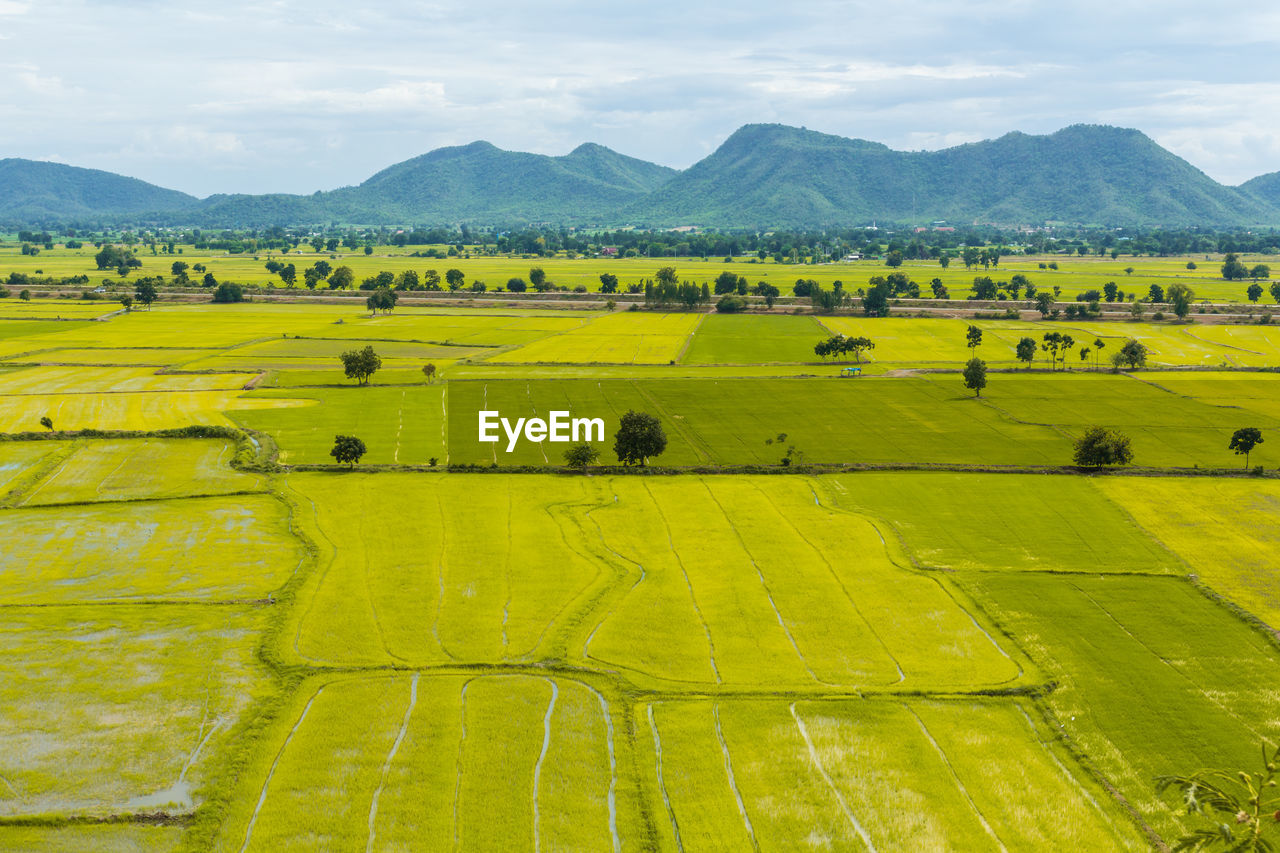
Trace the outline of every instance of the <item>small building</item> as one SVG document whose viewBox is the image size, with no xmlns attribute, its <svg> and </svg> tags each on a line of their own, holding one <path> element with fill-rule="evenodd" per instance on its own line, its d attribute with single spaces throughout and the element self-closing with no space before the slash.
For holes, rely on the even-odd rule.
<svg viewBox="0 0 1280 853">
<path fill-rule="evenodd" d="M 841 373 L 841 377 L 859 377 L 862 373 L 862 368 L 857 366 L 849 366 L 842 369 Z"/>
</svg>

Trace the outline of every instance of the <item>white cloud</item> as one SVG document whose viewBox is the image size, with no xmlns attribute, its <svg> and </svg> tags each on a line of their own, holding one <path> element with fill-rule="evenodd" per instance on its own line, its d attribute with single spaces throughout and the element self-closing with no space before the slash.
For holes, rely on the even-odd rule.
<svg viewBox="0 0 1280 853">
<path fill-rule="evenodd" d="M 696 4 L 664 0 L 641 5 L 557 0 L 534 5 L 507 0 L 372 0 L 357 11 L 341 0 L 224 0 L 177 4 L 146 0 L 0 0 L 4 42 L 0 79 L 10 82 L 0 108 L 0 156 L 33 156 L 53 151 L 69 162 L 126 172 L 189 191 L 312 191 L 362 179 L 382 167 L 435 147 L 485 139 L 507 148 L 560 154 L 589 139 L 639 157 L 683 168 L 706 154 L 743 123 L 777 121 L 914 149 L 934 149 L 1020 130 L 1039 134 L 1081 121 L 1137 127 L 1220 180 L 1237 181 L 1280 166 L 1280 53 L 1261 44 L 1280 41 L 1280 12 L 1260 10 L 1256 0 L 1171 0 L 1156 14 L 1143 5 L 1087 0 L 1068 6 L 1043 0 L 905 0 L 887 5 L 866 0 L 797 0 L 786 9 L 758 0 Z"/>
</svg>

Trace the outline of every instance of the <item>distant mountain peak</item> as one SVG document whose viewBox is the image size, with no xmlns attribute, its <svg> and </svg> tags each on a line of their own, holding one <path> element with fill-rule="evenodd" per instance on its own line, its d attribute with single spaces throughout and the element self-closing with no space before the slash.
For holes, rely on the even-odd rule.
<svg viewBox="0 0 1280 853">
<path fill-rule="evenodd" d="M 1136 129 L 1078 123 L 1041 136 L 1014 131 L 999 137 L 935 151 L 898 152 L 884 144 L 775 123 L 752 123 L 738 128 L 711 154 L 682 172 L 621 154 L 590 141 L 559 157 L 506 150 L 483 140 L 439 148 L 385 168 L 358 185 L 310 195 L 216 195 L 204 200 L 106 172 L 15 158 L 0 160 L 0 216 L 5 222 L 30 224 L 91 218 L 224 227 L 331 222 L 358 224 L 426 224 L 547 222 L 639 226 L 782 227 L 854 225 L 872 221 L 925 222 L 936 219 L 1018 226 L 1056 220 L 1092 225 L 1280 225 L 1280 172 L 1261 176 L 1236 188 L 1222 186 Z"/>
</svg>

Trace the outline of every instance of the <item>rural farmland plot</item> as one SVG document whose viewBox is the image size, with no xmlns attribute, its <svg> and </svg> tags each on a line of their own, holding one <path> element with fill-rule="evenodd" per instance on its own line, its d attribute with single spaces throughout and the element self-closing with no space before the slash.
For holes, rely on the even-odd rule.
<svg viewBox="0 0 1280 853">
<path fill-rule="evenodd" d="M 1225 447 L 1232 428 L 1253 423 L 1273 439 L 1280 422 L 1273 374 L 1217 371 L 1135 373 L 995 371 L 979 400 L 950 372 L 916 374 L 899 368 L 953 367 L 966 358 L 965 320 L 412 308 L 374 317 L 343 305 L 164 305 L 100 322 L 0 320 L 0 355 L 36 352 L 0 369 L 0 430 L 0 454 L 0 849 L 121 850 L 1142 850 L 1169 844 L 1197 824 L 1155 793 L 1154 776 L 1209 767 L 1251 768 L 1260 741 L 1280 741 L 1275 479 L 1243 476 L 1244 460 Z M 477 442 L 478 411 L 545 419 L 552 410 L 605 420 L 604 462 L 622 413 L 652 412 L 666 430 L 665 471 L 561 471 L 563 444 Z M 1142 331 L 1163 364 L 1199 365 L 1222 349 L 1267 362 L 1272 331 L 1106 323 L 1069 326 L 1113 344 Z M 1066 475 L 1074 437 L 1096 423 L 1131 434 L 1143 477 Z M 840 365 L 813 365 L 812 345 L 836 330 L 875 338 L 873 369 L 896 375 L 835 379 Z M 1010 369 L 1016 339 L 1068 324 L 985 320 L 981 356 Z M 368 388 L 343 377 L 335 354 L 371 344 L 386 360 Z M 153 431 L 187 424 L 249 427 L 249 439 L 163 438 Z M 361 436 L 368 452 L 350 469 L 329 455 L 336 434 Z M 1249 461 L 1269 474 L 1276 447 L 1263 443 Z"/>
</svg>

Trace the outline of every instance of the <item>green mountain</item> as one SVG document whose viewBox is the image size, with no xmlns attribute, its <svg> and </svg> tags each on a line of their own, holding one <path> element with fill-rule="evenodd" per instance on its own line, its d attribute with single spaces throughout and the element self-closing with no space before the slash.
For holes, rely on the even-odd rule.
<svg viewBox="0 0 1280 853">
<path fill-rule="evenodd" d="M 79 219 L 112 218 L 191 210 L 199 203 L 195 197 L 109 172 L 47 162 L 11 158 L 0 160 L 0 220 L 27 223 L 49 220 L 64 221 Z"/>
<path fill-rule="evenodd" d="M 1238 189 L 1267 204 L 1280 208 L 1280 172 L 1272 172 L 1254 178 L 1240 185 Z"/>
<path fill-rule="evenodd" d="M 91 219 L 224 227 L 325 223 L 364 224 L 550 223 L 653 226 L 788 227 L 859 224 L 871 221 L 1030 224 L 1054 221 L 1095 225 L 1280 225 L 1280 173 L 1267 174 L 1238 187 L 1223 186 L 1136 130 L 1078 124 L 1042 137 L 1019 133 L 933 152 L 898 152 L 882 144 L 779 125 L 753 124 L 740 128 L 709 156 L 681 173 L 589 143 L 558 157 L 502 150 L 486 142 L 439 149 L 384 169 L 357 186 L 304 195 L 215 195 L 203 200 L 105 172 L 23 160 L 0 160 L 0 221 L 32 223 Z"/>
<path fill-rule="evenodd" d="M 1244 225 L 1280 222 L 1277 204 L 1220 184 L 1135 130 L 1079 124 L 1042 137 L 1013 132 L 1000 138 L 932 152 L 900 152 L 879 144 L 778 125 L 747 125 L 731 136 L 718 150 L 622 213 L 642 225 L 791 226 L 858 223 L 878 219 L 903 222 L 953 221 L 1016 224 L 1059 220 L 1090 224 Z"/>
<path fill-rule="evenodd" d="M 220 225 L 329 221 L 370 223 L 439 222 L 587 222 L 612 220 L 618 209 L 637 200 L 678 174 L 673 169 L 627 157 L 602 146 L 588 143 L 561 157 L 505 151 L 481 140 L 465 146 L 442 148 L 384 169 L 359 185 L 307 196 L 211 196 L 200 212 L 204 222 Z"/>
</svg>

